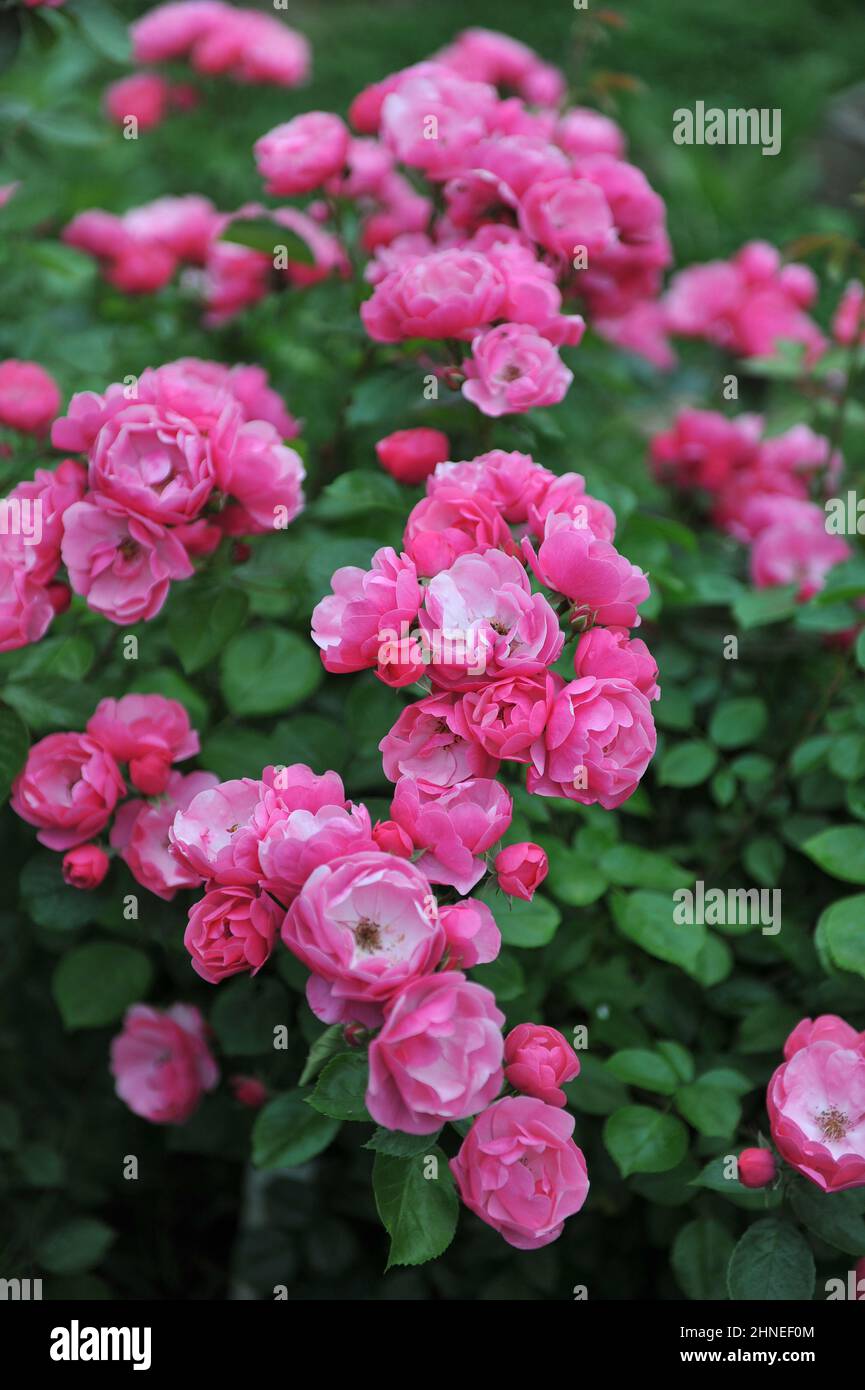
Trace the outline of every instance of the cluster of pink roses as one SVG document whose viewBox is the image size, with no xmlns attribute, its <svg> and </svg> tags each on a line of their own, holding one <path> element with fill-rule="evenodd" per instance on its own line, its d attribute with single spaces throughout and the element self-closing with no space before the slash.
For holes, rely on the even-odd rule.
<svg viewBox="0 0 865 1390">
<path fill-rule="evenodd" d="M 654 752 L 655 732 L 650 703 L 658 695 L 657 668 L 644 643 L 628 634 L 639 622 L 637 607 L 650 594 L 646 576 L 614 548 L 615 516 L 608 506 L 588 494 L 580 474 L 554 475 L 526 455 L 495 450 L 468 461 L 439 463 L 427 480 L 426 495 L 408 515 L 401 555 L 387 547 L 375 553 L 370 570 L 348 567 L 335 571 L 331 593 L 313 611 L 312 630 L 326 669 L 337 674 L 373 668 L 381 680 L 397 688 L 428 678 L 430 693 L 405 708 L 381 744 L 385 772 L 395 784 L 392 835 L 435 856 L 438 880 L 468 891 L 483 871 L 477 852 L 471 860 L 451 848 L 448 828 L 467 801 L 492 807 L 502 795 L 493 779 L 502 761 L 526 767 L 528 791 L 614 808 L 633 793 Z M 551 669 L 566 645 L 559 614 L 576 644 L 571 681 Z M 531 573 L 553 597 L 532 589 Z"/>
<path fill-rule="evenodd" d="M 827 532 L 825 510 L 810 497 L 815 490 L 827 496 L 838 482 L 843 466 L 841 455 L 832 449 L 829 440 L 801 423 L 774 437 L 764 437 L 762 418 L 753 414 L 729 418 L 711 410 L 685 409 L 678 413 L 671 428 L 654 436 L 650 448 L 652 466 L 658 478 L 682 489 L 699 491 L 711 497 L 714 520 L 719 527 L 750 547 L 750 574 L 757 588 L 796 584 L 798 599 L 804 602 L 823 587 L 828 571 L 851 554 L 845 539 Z"/>
<path fill-rule="evenodd" d="M 198 94 L 189 84 L 172 84 L 158 73 L 138 72 L 110 84 L 104 95 L 104 108 L 110 120 L 123 127 L 131 117 L 135 120 L 139 133 L 154 128 L 162 122 L 169 110 L 186 111 L 193 109 L 198 103 Z"/>
<path fill-rule="evenodd" d="M 158 6 L 133 23 L 130 30 L 135 61 L 144 64 L 186 61 L 195 72 L 207 76 L 229 76 L 240 82 L 295 87 L 308 77 L 310 66 L 309 46 L 302 35 L 285 25 L 275 16 L 236 7 L 221 0 L 184 0 Z"/>
<path fill-rule="evenodd" d="M 784 1061 L 773 1074 L 767 1092 L 772 1137 L 780 1154 L 790 1165 L 828 1193 L 865 1185 L 865 1032 L 858 1032 L 836 1015 L 823 1015 L 814 1020 L 802 1019 L 784 1044 Z"/>
<path fill-rule="evenodd" d="M 67 883 L 79 889 L 96 889 L 109 870 L 109 854 L 94 838 L 105 831 L 114 815 L 109 839 L 111 848 L 123 859 L 139 884 L 167 900 L 181 887 L 197 887 L 202 880 L 170 855 L 166 835 L 177 811 L 185 807 L 194 795 L 218 781 L 208 772 L 179 773 L 173 765 L 199 753 L 199 740 L 182 705 L 159 695 L 131 693 L 119 699 L 101 699 L 84 732 L 51 733 L 31 747 L 24 767 L 12 784 L 11 807 L 25 822 L 38 827 L 37 839 L 48 848 L 65 852 L 62 872 Z M 126 765 L 129 782 L 142 796 L 128 800 L 122 765 Z"/>
</svg>

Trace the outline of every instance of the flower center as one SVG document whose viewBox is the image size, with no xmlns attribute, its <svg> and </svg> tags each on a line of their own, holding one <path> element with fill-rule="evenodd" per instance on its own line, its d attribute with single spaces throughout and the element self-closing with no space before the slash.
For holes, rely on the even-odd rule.
<svg viewBox="0 0 865 1390">
<path fill-rule="evenodd" d="M 358 949 L 373 954 L 381 949 L 381 938 L 379 925 L 367 919 L 361 919 L 354 928 L 355 941 Z"/>
<path fill-rule="evenodd" d="M 849 1123 L 848 1114 L 835 1107 L 829 1107 L 818 1113 L 816 1119 L 825 1138 L 830 1142 L 839 1142 L 845 1138 L 847 1134 Z"/>
<path fill-rule="evenodd" d="M 139 544 L 130 536 L 126 536 L 117 549 L 123 557 L 128 560 L 132 560 L 139 553 Z"/>
<path fill-rule="evenodd" d="M 490 626 L 498 635 L 507 635 L 509 629 L 506 623 L 501 620 L 494 620 L 490 622 Z"/>
</svg>

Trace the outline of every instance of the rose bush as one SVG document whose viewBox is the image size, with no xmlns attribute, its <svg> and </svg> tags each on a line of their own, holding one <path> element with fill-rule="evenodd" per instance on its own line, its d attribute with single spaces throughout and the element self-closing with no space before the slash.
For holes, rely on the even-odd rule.
<svg viewBox="0 0 865 1390">
<path fill-rule="evenodd" d="M 14 317 L 0 324 L 0 776 L 5 834 L 0 1182 L 15 1218 L 6 1275 L 45 1277 L 45 1296 L 519 1298 L 820 1298 L 865 1255 L 864 937 L 865 781 L 862 350 L 865 261 L 850 210 L 811 198 L 797 155 L 827 95 L 855 77 L 855 46 L 838 42 L 817 77 L 806 64 L 825 36 L 797 3 L 799 57 L 767 76 L 742 38 L 757 22 L 743 6 L 727 42 L 743 81 L 768 80 L 786 120 L 784 153 L 673 146 L 668 109 L 685 61 L 644 16 L 513 14 L 513 29 L 561 58 L 568 23 L 586 56 L 578 74 L 447 3 L 428 13 L 284 17 L 226 3 L 96 5 L 8 5 L 0 19 L 9 96 L 1 110 L 0 261 Z M 767 1287 L 765 1252 L 783 1251 Z"/>
</svg>

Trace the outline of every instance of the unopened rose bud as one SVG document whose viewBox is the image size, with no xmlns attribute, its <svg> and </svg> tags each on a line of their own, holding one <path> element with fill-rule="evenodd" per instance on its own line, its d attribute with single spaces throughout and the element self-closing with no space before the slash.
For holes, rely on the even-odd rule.
<svg viewBox="0 0 865 1390">
<path fill-rule="evenodd" d="M 168 783 L 171 771 L 171 763 L 158 753 L 152 752 L 129 761 L 129 774 L 134 786 L 145 795 L 150 796 L 160 795 L 165 789 Z"/>
<path fill-rule="evenodd" d="M 95 844 L 88 844 L 74 847 L 66 853 L 62 862 L 62 875 L 67 885 L 84 890 L 93 890 L 103 882 L 109 869 L 109 857 L 101 847 Z"/>
<path fill-rule="evenodd" d="M 500 888 L 507 895 L 529 901 L 548 874 L 548 857 L 540 846 L 531 842 L 523 842 L 506 847 L 495 858 L 495 867 Z"/>
<path fill-rule="evenodd" d="M 770 1149 L 760 1148 L 748 1148 L 739 1155 L 738 1164 L 739 1179 L 743 1186 L 756 1189 L 768 1186 L 774 1181 L 777 1169 L 774 1153 Z"/>
<path fill-rule="evenodd" d="M 238 541 L 234 543 L 231 552 L 231 559 L 234 564 L 242 564 L 247 562 L 250 558 L 252 554 L 252 549 L 248 543 Z"/>
<path fill-rule="evenodd" d="M 426 427 L 418 427 L 395 432 L 378 441 L 375 447 L 378 458 L 383 468 L 399 482 L 410 485 L 421 483 L 430 475 L 438 463 L 446 461 L 450 455 L 450 445 L 447 435 L 438 430 Z"/>
<path fill-rule="evenodd" d="M 48 584 L 46 592 L 55 614 L 59 616 L 68 610 L 71 602 L 71 590 L 68 584 L 59 581 Z"/>
<path fill-rule="evenodd" d="M 229 1083 L 234 1099 L 239 1103 L 249 1108 L 258 1109 L 267 1101 L 269 1093 L 267 1087 L 258 1079 L 251 1076 L 237 1074 L 229 1077 Z"/>
<path fill-rule="evenodd" d="M 372 831 L 372 837 L 378 847 L 382 852 L 396 855 L 403 858 L 410 859 L 414 851 L 414 845 L 408 833 L 394 821 L 377 821 Z"/>
</svg>

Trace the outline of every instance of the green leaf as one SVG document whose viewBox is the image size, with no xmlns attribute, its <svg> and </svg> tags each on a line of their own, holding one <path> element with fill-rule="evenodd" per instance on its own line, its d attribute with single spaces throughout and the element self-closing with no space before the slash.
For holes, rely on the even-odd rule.
<svg viewBox="0 0 865 1390">
<path fill-rule="evenodd" d="M 807 1180 L 796 1180 L 790 1187 L 789 1192 L 794 1211 L 801 1221 L 822 1240 L 856 1258 L 860 1257 L 865 1249 L 865 1195 L 863 1189 L 828 1193 L 824 1192 Z"/>
<path fill-rule="evenodd" d="M 8 797 L 13 781 L 25 763 L 29 747 L 29 737 L 27 728 L 23 721 L 14 710 L 5 706 L 0 706 L 0 803 L 5 802 Z"/>
<path fill-rule="evenodd" d="M 737 697 L 720 702 L 713 713 L 709 728 L 709 736 L 718 747 L 725 749 L 741 748 L 754 743 L 764 731 L 768 722 L 768 710 L 763 700 L 755 697 Z"/>
<path fill-rule="evenodd" d="M 37 1260 L 40 1266 L 52 1274 L 67 1274 L 80 1272 L 93 1268 L 104 1257 L 115 1238 L 115 1232 L 101 1221 L 91 1218 L 81 1217 L 70 1221 L 56 1229 L 40 1241 L 36 1249 Z"/>
<path fill-rule="evenodd" d="M 702 740 L 690 740 L 672 746 L 661 757 L 658 770 L 658 781 L 661 786 L 692 787 L 704 782 L 712 773 L 716 767 L 718 756 L 717 751 L 708 743 Z"/>
<path fill-rule="evenodd" d="M 97 52 L 115 63 L 128 64 L 130 60 L 130 41 L 127 27 L 111 7 L 100 0 L 83 0 L 82 4 L 75 10 L 75 17 L 84 35 Z"/>
<path fill-rule="evenodd" d="M 272 626 L 264 626 L 235 635 L 223 653 L 220 668 L 220 685 L 228 707 L 237 716 L 255 716 L 279 713 L 298 705 L 312 694 L 322 680 L 322 667 L 317 653 L 311 642 L 292 632 Z"/>
<path fill-rule="evenodd" d="M 375 1158 L 373 1170 L 373 1189 L 378 1213 L 391 1239 L 387 1270 L 397 1265 L 415 1266 L 440 1256 L 452 1241 L 458 1218 L 458 1201 L 445 1155 L 433 1145 L 424 1153 L 404 1159 L 379 1152 Z M 426 1171 L 437 1175 L 427 1177 Z M 427 1161 L 435 1158 L 434 1166 Z"/>
<path fill-rule="evenodd" d="M 258 1114 L 252 1131 L 252 1161 L 258 1168 L 271 1169 L 294 1167 L 307 1162 L 327 1148 L 340 1128 L 340 1122 L 317 1111 L 307 1104 L 303 1092 L 296 1090 L 280 1095 L 268 1103 Z"/>
<path fill-rule="evenodd" d="M 672 861 L 664 855 L 628 843 L 619 843 L 602 854 L 599 863 L 600 870 L 612 884 L 620 886 L 672 891 L 678 888 L 687 886 L 694 882 L 695 874 Z"/>
<path fill-rule="evenodd" d="M 478 896 L 487 903 L 494 915 L 505 945 L 526 948 L 536 948 L 547 945 L 552 939 L 561 921 L 561 914 L 555 905 L 538 893 L 531 902 L 506 898 L 493 886 L 489 884 Z"/>
<path fill-rule="evenodd" d="M 796 598 L 797 590 L 796 584 L 771 588 L 745 591 L 733 602 L 733 613 L 740 626 L 745 630 L 788 619 L 795 614 L 797 606 Z"/>
<path fill-rule="evenodd" d="M 471 978 L 488 988 L 494 993 L 498 1002 L 507 1002 L 516 998 L 525 991 L 526 983 L 524 970 L 518 958 L 506 951 L 502 951 L 494 961 L 472 968 Z"/>
<path fill-rule="evenodd" d="M 604 1143 L 625 1178 L 632 1173 L 660 1173 L 677 1166 L 684 1159 L 688 1146 L 688 1136 L 684 1125 L 675 1117 L 646 1106 L 625 1106 L 611 1115 L 604 1126 Z"/>
<path fill-rule="evenodd" d="M 809 839 L 802 845 L 802 852 L 827 873 L 846 882 L 865 884 L 865 825 L 843 825 L 830 827 Z"/>
<path fill-rule="evenodd" d="M 670 1064 L 674 1070 L 680 1082 L 687 1083 L 693 1079 L 695 1072 L 695 1067 L 693 1057 L 689 1050 L 675 1040 L 661 1040 L 656 1043 L 656 1049 Z"/>
<path fill-rule="evenodd" d="M 780 1191 L 765 1189 L 758 1190 L 746 1188 L 737 1177 L 725 1177 L 725 1170 L 727 1163 L 726 1157 L 722 1154 L 713 1159 L 706 1165 L 698 1176 L 692 1180 L 692 1186 L 705 1188 L 726 1198 L 743 1209 L 764 1211 L 769 1207 L 780 1205 L 782 1199 Z"/>
<path fill-rule="evenodd" d="M 719 1301 L 727 1299 L 726 1272 L 734 1246 L 733 1238 L 719 1221 L 712 1219 L 698 1219 L 688 1223 L 678 1232 L 672 1248 L 671 1261 L 676 1278 L 689 1299 L 704 1301 Z"/>
<path fill-rule="evenodd" d="M 93 712 L 94 700 L 93 692 L 78 681 L 68 680 L 58 676 L 35 675 L 30 678 L 10 683 L 3 691 L 3 699 L 18 712 L 30 728 L 40 733 L 49 730 L 72 728 L 84 728 L 87 720 Z"/>
<path fill-rule="evenodd" d="M 275 1028 L 289 1025 L 291 1018 L 291 1005 L 285 988 L 272 978 L 242 976 L 221 984 L 210 1017 L 210 1021 L 222 1048 L 228 1053 L 237 1056 L 252 1056 L 273 1051 Z"/>
<path fill-rule="evenodd" d="M 700 1133 L 708 1137 L 731 1138 L 735 1132 L 741 1117 L 741 1106 L 735 1090 L 724 1084 L 723 1080 L 713 1079 L 711 1073 L 675 1091 L 675 1104 L 681 1115 Z"/>
<path fill-rule="evenodd" d="M 366 469 L 349 471 L 340 475 L 326 487 L 314 505 L 315 519 L 327 522 L 338 522 L 369 514 L 377 515 L 387 511 L 404 516 L 407 509 L 406 492 L 394 479 L 382 471 L 377 472 Z"/>
<path fill-rule="evenodd" d="M 865 976 L 865 893 L 838 900 L 823 912 L 817 923 L 817 933 L 825 945 L 833 962 L 839 969 L 850 971 Z"/>
<path fill-rule="evenodd" d="M 247 596 L 237 588 L 223 588 L 217 591 L 208 586 L 189 593 L 178 593 L 169 618 L 169 631 L 174 648 L 186 673 L 193 674 L 218 656 L 229 639 L 241 628 L 248 613 L 249 604 Z"/>
<path fill-rule="evenodd" d="M 345 1047 L 344 1025 L 336 1024 L 325 1029 L 311 1045 L 299 1082 L 299 1086 L 305 1086 L 314 1080 L 327 1062 Z"/>
<path fill-rule="evenodd" d="M 200 762 L 209 771 L 213 772 L 223 781 L 257 775 L 260 770 L 273 763 L 274 751 L 277 746 L 282 754 L 282 747 L 271 734 L 240 726 L 232 719 L 229 726 L 216 729 L 202 741 Z"/>
<path fill-rule="evenodd" d="M 62 876 L 62 857 L 56 853 L 40 851 L 25 863 L 20 880 L 20 892 L 30 915 L 38 925 L 51 930 L 73 931 L 85 924 L 96 920 L 106 903 L 105 893 L 78 890 L 66 884 Z"/>
<path fill-rule="evenodd" d="M 706 927 L 702 924 L 677 924 L 673 917 L 673 903 L 670 895 L 640 890 L 629 894 L 621 892 L 611 895 L 612 913 L 617 926 L 622 933 L 645 951 L 663 961 L 677 965 L 689 972 L 696 970 L 700 953 L 706 941 Z"/>
<path fill-rule="evenodd" d="M 269 218 L 239 218 L 229 223 L 220 234 L 220 240 L 244 246 L 266 255 L 272 259 L 280 248 L 285 248 L 287 261 L 308 265 L 314 264 L 314 255 L 307 243 L 299 234 Z"/>
<path fill-rule="evenodd" d="M 730 1299 L 764 1301 L 810 1301 L 813 1297 L 815 1281 L 814 1259 L 808 1243 L 795 1227 L 779 1219 L 765 1218 L 752 1225 L 738 1242 L 730 1259 L 727 1276 Z"/>
<path fill-rule="evenodd" d="M 679 1078 L 669 1061 L 657 1053 L 646 1049 L 623 1049 L 613 1054 L 606 1062 L 607 1069 L 623 1083 L 640 1087 L 646 1090 L 671 1095 L 679 1084 Z"/>
<path fill-rule="evenodd" d="M 399 1158 L 409 1158 L 428 1153 L 438 1138 L 440 1131 L 430 1135 L 413 1135 L 377 1127 L 372 1136 L 363 1146 L 364 1149 Z"/>
<path fill-rule="evenodd" d="M 149 957 L 139 949 L 120 943 L 94 942 L 75 949 L 62 958 L 52 975 L 52 993 L 67 1029 L 100 1027 L 118 1020 L 127 1007 L 145 997 L 152 981 L 153 972 Z"/>
<path fill-rule="evenodd" d="M 580 1074 L 575 1080 L 565 1084 L 564 1089 L 570 1105 L 578 1111 L 593 1115 L 610 1115 L 628 1103 L 628 1094 L 624 1085 L 608 1071 L 605 1064 L 600 1059 L 582 1054 Z"/>
<path fill-rule="evenodd" d="M 765 887 L 777 886 L 780 882 L 785 862 L 785 853 L 783 845 L 774 836 L 757 836 L 744 847 L 743 861 L 747 870 L 759 884 Z"/>
<path fill-rule="evenodd" d="M 366 1056 L 356 1052 L 339 1054 L 325 1065 L 312 1095 L 308 1097 L 308 1104 L 321 1113 L 341 1121 L 370 1121 L 365 1101 L 369 1075 L 369 1069 Z"/>
<path fill-rule="evenodd" d="M 545 886 L 546 890 L 559 901 L 569 906 L 584 907 L 596 901 L 608 888 L 608 880 L 598 867 L 563 842 L 544 835 L 544 847 L 548 854 L 549 870 Z"/>
<path fill-rule="evenodd" d="M 15 1150 L 20 1143 L 21 1131 L 19 1117 L 16 1110 L 6 1102 L 0 1102 L 0 1152 L 10 1152 Z"/>
</svg>

